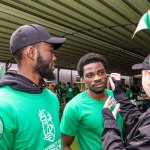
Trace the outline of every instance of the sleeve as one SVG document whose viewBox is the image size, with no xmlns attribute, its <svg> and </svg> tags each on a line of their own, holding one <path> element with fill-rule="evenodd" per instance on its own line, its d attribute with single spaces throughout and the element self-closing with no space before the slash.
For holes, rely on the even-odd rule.
<svg viewBox="0 0 150 150">
<path fill-rule="evenodd" d="M 119 128 L 118 129 L 117 123 L 111 112 L 108 108 L 105 108 L 102 110 L 102 114 L 104 119 L 104 130 L 101 138 L 102 142 L 103 150 L 123 150 L 124 148 L 124 144 L 121 138 L 121 136 Z"/>
<path fill-rule="evenodd" d="M 140 114 L 141 116 L 141 113 L 137 107 L 138 106 L 136 106 L 133 104 L 131 102 L 127 97 L 123 91 L 120 87 L 120 81 L 115 81 L 115 88 L 116 86 L 114 93 L 115 98 L 120 104 L 120 112 L 122 115 L 124 119 L 125 123 L 132 126 L 132 125 L 136 125 L 134 124 L 138 121 Z"/>
<path fill-rule="evenodd" d="M 11 149 L 13 148 L 13 144 L 15 133 L 15 122 L 16 122 L 13 117 L 13 112 L 9 109 L 0 107 L 0 149 L 2 150 Z M 6 111 L 7 110 L 9 111 Z"/>
<path fill-rule="evenodd" d="M 149 150 L 150 148 L 150 131 L 149 133 L 150 125 L 150 114 L 146 114 L 145 112 L 145 114 L 141 116 L 138 123 L 137 123 L 132 131 L 133 132 L 130 134 L 134 136 L 128 140 L 130 141 L 127 141 L 127 145 L 126 149 L 133 150 L 131 149 L 142 150 Z"/>
<path fill-rule="evenodd" d="M 135 149 L 142 150 L 148 150 L 150 146 L 150 134 L 149 130 L 150 126 L 150 114 L 146 115 L 143 115 L 141 118 L 140 116 L 140 120 L 136 125 L 130 134 L 134 135 L 133 136 L 132 138 L 128 139 L 128 140 L 125 146 L 124 144 L 120 137 L 120 133 L 117 126 L 116 122 L 112 114 L 109 109 L 106 108 L 102 110 L 102 114 L 104 118 L 104 130 L 101 138 L 103 147 L 103 150 L 131 150 Z"/>
<path fill-rule="evenodd" d="M 74 110 L 69 104 L 71 103 L 68 103 L 65 108 L 63 114 L 60 126 L 60 130 L 62 134 L 68 135 L 71 136 L 75 136 L 78 129 L 79 124 L 80 120 L 80 114 L 82 113 L 80 113 L 78 108 L 76 107 L 78 106 L 74 107 Z"/>
</svg>

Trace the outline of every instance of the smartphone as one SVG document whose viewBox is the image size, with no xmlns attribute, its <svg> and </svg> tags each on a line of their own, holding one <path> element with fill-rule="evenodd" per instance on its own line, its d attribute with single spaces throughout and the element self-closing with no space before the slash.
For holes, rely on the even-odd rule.
<svg viewBox="0 0 150 150">
<path fill-rule="evenodd" d="M 119 103 L 118 102 L 116 99 L 112 98 L 111 99 L 111 100 L 114 106 L 115 106 Z"/>
</svg>

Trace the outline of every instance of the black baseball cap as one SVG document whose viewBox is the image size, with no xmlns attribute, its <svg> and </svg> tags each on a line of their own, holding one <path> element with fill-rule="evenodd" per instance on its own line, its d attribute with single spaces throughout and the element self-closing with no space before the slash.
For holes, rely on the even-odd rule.
<svg viewBox="0 0 150 150">
<path fill-rule="evenodd" d="M 47 42 L 53 44 L 54 44 L 54 50 L 58 49 L 66 40 L 66 38 L 55 37 L 51 36 L 47 30 L 43 27 L 37 24 L 30 24 L 28 25 L 24 25 L 18 28 L 17 29 L 12 35 L 10 39 L 10 49 L 13 55 L 16 51 L 17 51 L 27 46 L 41 42 Z"/>
<path fill-rule="evenodd" d="M 144 59 L 143 63 L 136 64 L 132 66 L 132 69 L 143 70 L 150 70 L 150 54 Z"/>
</svg>

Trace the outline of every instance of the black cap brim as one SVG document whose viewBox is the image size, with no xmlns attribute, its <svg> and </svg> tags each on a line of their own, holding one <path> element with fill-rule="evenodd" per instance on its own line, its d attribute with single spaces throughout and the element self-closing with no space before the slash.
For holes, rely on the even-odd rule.
<svg viewBox="0 0 150 150">
<path fill-rule="evenodd" d="M 139 63 L 141 64 L 136 64 L 132 66 L 132 69 L 137 70 L 141 70 L 145 68 L 143 64 L 144 63 Z"/>
<path fill-rule="evenodd" d="M 48 43 L 54 44 L 54 50 L 55 50 L 61 47 L 61 46 L 66 40 L 66 38 L 52 37 L 50 39 L 45 42 L 49 42 Z"/>
</svg>

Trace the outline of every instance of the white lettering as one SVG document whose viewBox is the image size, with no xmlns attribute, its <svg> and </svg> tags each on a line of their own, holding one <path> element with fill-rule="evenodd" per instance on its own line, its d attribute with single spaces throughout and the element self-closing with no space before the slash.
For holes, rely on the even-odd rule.
<svg viewBox="0 0 150 150">
<path fill-rule="evenodd" d="M 43 149 L 44 150 L 62 150 L 61 141 L 62 140 L 59 140 L 54 143 Z"/>
</svg>

